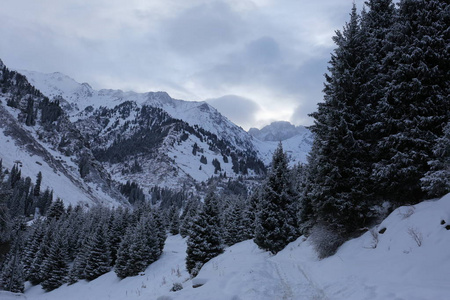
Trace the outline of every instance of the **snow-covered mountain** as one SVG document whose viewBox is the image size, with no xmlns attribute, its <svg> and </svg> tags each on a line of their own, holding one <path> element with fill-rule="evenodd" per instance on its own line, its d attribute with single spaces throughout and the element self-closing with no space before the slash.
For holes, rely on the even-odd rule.
<svg viewBox="0 0 450 300">
<path fill-rule="evenodd" d="M 206 180 L 214 176 L 260 176 L 264 171 L 264 167 L 269 165 L 278 142 L 255 138 L 222 115 L 214 108 L 205 102 L 186 101 L 173 99 L 165 92 L 152 92 L 144 93 L 126 92 L 119 90 L 95 90 L 87 83 L 80 83 L 61 73 L 44 74 L 39 72 L 19 71 L 37 88 L 51 99 L 56 98 L 83 135 L 87 137 L 94 152 L 115 179 L 121 181 L 131 180 L 138 182 L 145 188 L 157 185 L 173 187 Z M 305 162 L 312 138 L 307 129 L 298 128 L 283 143 L 293 162 Z M 143 171 L 131 172 L 131 165 L 139 165 Z M 136 146 L 136 140 L 142 141 Z"/>
<path fill-rule="evenodd" d="M 62 112 L 56 102 L 50 102 L 41 93 L 28 83 L 24 76 L 8 69 L 1 62 L 0 67 L 0 74 L 5 79 L 1 82 L 0 103 L 0 158 L 4 167 L 10 169 L 15 165 L 20 168 L 22 176 L 35 179 L 38 173 L 42 172 L 42 186 L 44 190 L 47 186 L 54 191 L 54 196 L 63 198 L 66 204 L 76 204 L 83 201 L 86 205 L 99 204 L 111 206 L 116 206 L 124 203 L 125 199 L 121 196 L 107 172 L 95 159 L 90 148 L 86 146 L 87 142 L 76 128 Z M 80 173 L 81 161 L 84 165 L 85 175 Z"/>
<path fill-rule="evenodd" d="M 282 142 L 283 148 L 289 155 L 291 165 L 299 163 L 306 163 L 307 156 L 312 146 L 313 136 L 311 132 L 304 126 L 297 126 L 285 121 L 278 121 L 266 126 L 261 129 L 252 128 L 247 132 L 254 137 L 253 143 L 259 154 L 261 159 L 267 164 L 269 164 L 272 158 L 273 152 L 277 147 L 279 142 Z"/>
<path fill-rule="evenodd" d="M 191 279 L 185 268 L 186 241 L 178 235 L 168 237 L 162 257 L 152 264 L 140 275 L 120 280 L 113 271 L 107 273 L 92 281 L 83 280 L 71 285 L 66 284 L 55 290 L 47 293 L 39 286 L 27 286 L 24 294 L 14 294 L 0 291 L 0 299 L 11 300 L 101 299 L 115 299 L 200 300 L 213 299 L 217 300 L 242 299 L 268 300 L 277 299 L 311 299 L 350 300 L 371 299 L 375 300 L 398 299 L 447 299 L 450 292 L 447 275 L 450 264 L 447 253 L 450 246 L 450 230 L 450 194 L 438 200 L 426 201 L 413 206 L 398 207 L 381 223 L 360 237 L 344 243 L 335 255 L 319 261 L 308 238 L 301 237 L 274 256 L 261 250 L 250 240 L 239 243 L 226 249 L 224 253 L 212 259 L 204 265 L 196 278 Z M 183 288 L 178 291 L 171 291 L 174 283 L 180 284 Z"/>
</svg>

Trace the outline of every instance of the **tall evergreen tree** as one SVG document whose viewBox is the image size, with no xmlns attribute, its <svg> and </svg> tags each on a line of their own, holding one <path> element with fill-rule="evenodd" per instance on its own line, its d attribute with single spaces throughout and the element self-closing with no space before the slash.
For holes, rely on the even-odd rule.
<svg viewBox="0 0 450 300">
<path fill-rule="evenodd" d="M 205 198 L 203 208 L 199 215 L 195 218 L 192 224 L 189 237 L 187 243 L 186 267 L 189 273 L 194 277 L 197 275 L 203 265 L 210 260 L 223 252 L 222 233 L 221 222 L 220 218 L 218 200 L 213 192 L 209 192 Z"/>
<path fill-rule="evenodd" d="M 389 82 L 383 91 L 384 96 L 381 100 L 378 107 L 383 134 L 378 143 L 378 148 L 381 154 L 373 172 L 375 181 L 380 190 L 384 192 L 384 198 L 397 204 L 412 203 L 417 202 L 425 198 L 420 186 L 420 180 L 429 169 L 428 162 L 434 159 L 432 151 L 436 139 L 443 135 L 442 130 L 449 119 L 450 98 L 448 97 L 450 90 L 450 84 L 448 71 L 450 67 L 450 56 L 448 52 L 448 46 L 450 42 L 449 26 L 450 10 L 448 1 L 430 0 L 401 0 L 399 7 L 399 14 L 397 22 L 388 36 L 385 45 L 390 51 L 383 62 L 383 66 L 387 71 Z"/>
<path fill-rule="evenodd" d="M 346 238 L 359 228 L 364 227 L 369 216 L 370 208 L 367 197 L 367 179 L 371 175 L 366 163 L 367 155 L 366 151 L 367 147 L 364 132 L 365 108 L 366 104 L 361 97 L 361 81 L 365 79 L 361 63 L 365 52 L 359 17 L 354 4 L 349 20 L 342 32 L 338 31 L 333 39 L 337 46 L 331 59 L 324 90 L 324 102 L 318 104 L 318 111 L 312 114 L 315 119 L 315 125 L 311 128 L 315 135 L 315 139 L 309 163 L 317 168 L 310 174 L 312 187 L 309 196 L 317 220 Z"/>
<path fill-rule="evenodd" d="M 288 163 L 287 155 L 283 151 L 281 141 L 274 153 L 271 168 L 261 190 L 258 211 L 256 218 L 256 222 L 255 243 L 261 248 L 269 251 L 274 254 L 280 251 L 289 243 L 295 240 L 298 236 L 297 219 L 296 214 L 297 210 Z"/>
<path fill-rule="evenodd" d="M 59 287 L 67 281 L 68 269 L 67 246 L 64 240 L 64 236 L 62 232 L 58 232 L 54 238 L 50 246 L 48 256 L 44 260 L 42 264 L 41 271 L 41 277 L 44 279 L 41 284 L 44 290 L 49 291 L 53 290 Z"/>
<path fill-rule="evenodd" d="M 444 129 L 444 135 L 438 139 L 433 149 L 433 154 L 435 159 L 429 161 L 430 170 L 425 175 L 421 180 L 422 188 L 427 194 L 428 197 L 439 197 L 444 195 L 450 192 L 450 123 L 449 121 Z"/>
<path fill-rule="evenodd" d="M 34 187 L 33 194 L 35 197 L 39 197 L 40 196 L 40 192 L 42 179 L 42 173 L 40 172 L 38 172 L 36 182 Z"/>
<path fill-rule="evenodd" d="M 175 205 L 172 205 L 171 209 L 169 211 L 169 216 L 168 214 L 169 220 L 169 232 L 173 235 L 179 234 L 180 222 L 179 211 Z"/>
<path fill-rule="evenodd" d="M 24 284 L 25 280 L 23 268 L 20 255 L 16 253 L 17 254 L 9 254 L 6 258 L 5 262 L 0 270 L 0 288 L 4 290 L 16 293 L 24 293 Z"/>
<path fill-rule="evenodd" d="M 84 273 L 87 280 L 92 280 L 106 273 L 110 270 L 110 249 L 108 241 L 108 233 L 105 225 L 101 225 L 97 226 L 97 229 L 93 232 L 89 238 L 87 248 L 86 267 L 85 265 Z"/>
</svg>

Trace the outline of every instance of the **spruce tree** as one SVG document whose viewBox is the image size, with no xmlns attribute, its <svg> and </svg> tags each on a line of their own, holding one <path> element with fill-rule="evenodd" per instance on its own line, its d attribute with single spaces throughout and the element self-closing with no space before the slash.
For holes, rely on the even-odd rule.
<svg viewBox="0 0 450 300">
<path fill-rule="evenodd" d="M 203 265 L 210 260 L 223 252 L 222 233 L 218 201 L 213 192 L 209 192 L 204 201 L 204 205 L 202 210 L 194 220 L 191 227 L 187 245 L 186 267 L 189 273 L 194 277 L 197 275 Z"/>
<path fill-rule="evenodd" d="M 17 254 L 9 254 L 3 264 L 3 266 L 0 270 L 0 288 L 4 290 L 16 293 L 24 293 L 24 285 L 25 279 L 24 275 L 23 266 L 21 262 L 21 257 Z"/>
<path fill-rule="evenodd" d="M 53 290 L 59 287 L 67 281 L 68 269 L 67 246 L 64 240 L 63 232 L 58 232 L 52 242 L 50 246 L 48 256 L 44 260 L 42 264 L 41 271 L 41 275 L 44 279 L 41 283 L 44 290 L 49 291 Z"/>
<path fill-rule="evenodd" d="M 107 240 L 108 236 L 107 230 L 104 225 L 100 225 L 91 235 L 89 238 L 87 247 L 86 264 L 84 271 L 84 274 L 87 280 L 92 280 L 106 273 L 110 270 L 110 253 L 109 244 Z"/>
<path fill-rule="evenodd" d="M 40 172 L 38 172 L 36 182 L 34 187 L 33 194 L 35 197 L 39 197 L 40 196 L 40 192 L 42 179 L 42 173 Z"/>
<path fill-rule="evenodd" d="M 443 137 L 438 138 L 433 148 L 434 159 L 429 161 L 430 171 L 427 172 L 421 180 L 422 189 L 426 192 L 429 198 L 438 197 L 442 196 L 450 192 L 450 122 L 448 122 L 444 129 Z"/>
<path fill-rule="evenodd" d="M 370 175 L 370 170 L 367 165 L 367 145 L 364 131 L 365 107 L 367 105 L 361 97 L 361 81 L 365 81 L 364 70 L 360 67 L 365 53 L 364 40 L 361 30 L 360 20 L 354 4 L 349 20 L 342 32 L 338 31 L 333 39 L 337 46 L 331 59 L 324 90 L 324 102 L 318 104 L 318 111 L 312 114 L 315 119 L 315 123 L 311 129 L 315 135 L 315 138 L 309 161 L 315 168 L 311 174 L 311 189 L 308 196 L 316 217 L 320 223 L 336 232 L 345 238 L 353 234 L 356 230 L 365 226 L 370 217 L 370 200 L 367 194 L 368 179 Z"/>
<path fill-rule="evenodd" d="M 380 153 L 379 162 L 375 165 L 373 178 L 380 190 L 384 192 L 384 198 L 398 205 L 419 202 L 425 197 L 420 185 L 420 180 L 430 168 L 428 162 L 434 160 L 432 149 L 437 138 L 443 135 L 442 130 L 449 118 L 450 97 L 449 99 L 450 85 L 448 71 L 450 64 L 450 56 L 447 51 L 450 40 L 448 29 L 450 9 L 448 1 L 430 0 L 401 0 L 399 7 L 398 20 L 388 36 L 384 46 L 389 49 L 389 53 L 383 61 L 383 66 L 387 71 L 389 82 L 383 91 L 384 96 L 378 106 L 379 116 L 383 133 L 378 143 L 378 148 Z"/>
<path fill-rule="evenodd" d="M 298 236 L 296 210 L 296 204 L 292 187 L 287 155 L 283 151 L 281 141 L 274 153 L 271 168 L 262 188 L 260 195 L 258 211 L 256 217 L 256 229 L 254 241 L 260 248 L 271 252 L 275 254 L 282 250 L 289 243 L 295 240 Z"/>
<path fill-rule="evenodd" d="M 180 225 L 180 221 L 179 212 L 175 205 L 173 205 L 169 211 L 169 232 L 173 235 L 179 234 Z"/>
</svg>

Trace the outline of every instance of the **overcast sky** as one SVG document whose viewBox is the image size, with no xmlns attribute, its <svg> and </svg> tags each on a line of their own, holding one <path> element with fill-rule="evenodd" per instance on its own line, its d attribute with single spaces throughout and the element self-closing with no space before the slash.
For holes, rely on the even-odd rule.
<svg viewBox="0 0 450 300">
<path fill-rule="evenodd" d="M 322 100 L 323 77 L 334 45 L 331 39 L 336 29 L 342 29 L 349 16 L 353 0 L 234 0 L 218 1 L 196 0 L 14 0 L 0 0 L 0 57 L 9 68 L 47 72 L 61 71 L 79 82 L 87 82 L 96 89 L 109 88 L 141 92 L 152 91 L 166 91 L 174 98 L 186 100 L 206 100 L 230 119 L 245 129 L 264 126 L 275 120 L 287 120 L 296 125 L 311 125 L 312 121 L 307 115 L 315 110 L 317 102 Z M 364 0 L 356 0 L 357 7 L 361 10 Z"/>
</svg>

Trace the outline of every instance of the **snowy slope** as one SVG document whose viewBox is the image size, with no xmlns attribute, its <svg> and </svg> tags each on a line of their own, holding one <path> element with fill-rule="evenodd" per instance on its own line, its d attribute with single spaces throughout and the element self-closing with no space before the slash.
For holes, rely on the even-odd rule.
<svg viewBox="0 0 450 300">
<path fill-rule="evenodd" d="M 182 120 L 193 126 L 197 125 L 223 139 L 228 140 L 240 150 L 256 150 L 265 164 L 269 165 L 272 157 L 272 153 L 278 144 L 278 137 L 282 137 L 283 145 L 292 158 L 292 162 L 306 162 L 306 156 L 310 149 L 313 135 L 304 127 L 296 127 L 287 122 L 276 122 L 260 130 L 253 129 L 254 137 L 219 113 L 216 109 L 205 102 L 187 101 L 172 99 L 166 92 L 152 92 L 144 93 L 126 92 L 119 90 L 94 90 L 86 83 L 81 84 L 66 75 L 59 73 L 47 74 L 22 70 L 20 72 L 26 76 L 30 82 L 44 94 L 49 97 L 61 96 L 72 104 L 74 108 L 71 113 L 71 120 L 75 121 L 83 117 L 82 111 L 89 106 L 96 108 L 102 106 L 111 108 L 125 101 L 132 101 L 140 105 L 148 105 L 161 108 L 174 118 Z"/>
<path fill-rule="evenodd" d="M 358 238 L 345 243 L 334 256 L 319 261 L 309 241 L 301 237 L 275 256 L 261 250 L 250 240 L 235 245 L 226 249 L 225 253 L 205 264 L 196 279 L 190 280 L 184 268 L 185 241 L 178 236 L 169 236 L 161 259 L 153 264 L 140 276 L 119 280 L 112 271 L 91 282 L 82 281 L 70 286 L 66 285 L 49 293 L 44 293 L 39 286 L 27 287 L 25 295 L 0 294 L 5 299 L 53 300 L 62 299 L 68 300 L 111 299 L 208 300 L 237 299 L 243 300 L 304 299 L 381 299 L 413 300 L 438 299 L 448 299 L 450 288 L 448 281 L 448 271 L 450 267 L 450 231 L 445 228 L 450 222 L 450 194 L 441 199 L 421 203 L 414 206 L 400 207 L 389 215 L 374 231 L 386 228 L 385 233 L 376 235 L 369 232 Z M 183 290 L 175 292 L 169 291 L 175 282 L 183 284 Z M 192 287 L 201 283 L 202 287 Z"/>
<path fill-rule="evenodd" d="M 81 117 L 78 113 L 91 105 L 94 109 L 101 106 L 111 108 L 122 102 L 129 101 L 135 102 L 139 105 L 148 105 L 160 108 L 164 110 L 174 118 L 182 120 L 193 126 L 198 125 L 204 129 L 220 137 L 231 141 L 236 146 L 242 149 L 245 149 L 252 146 L 249 140 L 248 134 L 241 128 L 237 126 L 223 116 L 214 108 L 205 102 L 187 101 L 172 99 L 166 92 L 156 92 L 138 93 L 130 91 L 126 92 L 118 90 L 105 89 L 97 91 L 92 89 L 86 82 L 81 84 L 66 75 L 59 73 L 54 73 L 46 74 L 32 71 L 20 70 L 19 72 L 26 76 L 30 83 L 51 99 L 56 96 L 61 96 L 70 103 L 71 103 L 74 109 L 71 113 L 71 119 L 74 121 Z"/>
<path fill-rule="evenodd" d="M 54 197 L 59 197 L 64 200 L 66 205 L 71 204 L 84 203 L 89 205 L 96 204 L 101 204 L 109 206 L 116 206 L 120 203 L 93 183 L 86 183 L 79 176 L 77 164 L 69 158 L 49 147 L 49 145 L 39 141 L 34 127 L 25 127 L 16 122 L 17 116 L 17 111 L 8 107 L 3 105 L 5 99 L 0 97 L 0 132 L 0 157 L 4 167 L 10 170 L 15 163 L 19 166 L 23 177 L 30 177 L 34 182 L 38 173 L 42 171 L 42 190 L 48 187 L 54 191 Z"/>
<path fill-rule="evenodd" d="M 301 163 L 307 163 L 307 156 L 311 149 L 313 140 L 313 135 L 305 126 L 295 126 L 288 122 L 284 121 L 278 121 L 266 126 L 261 129 L 251 128 L 248 133 L 253 136 L 253 143 L 258 152 L 261 159 L 268 166 L 271 162 L 274 150 L 275 150 L 280 142 L 282 142 L 283 148 L 289 157 L 291 166 Z"/>
</svg>

